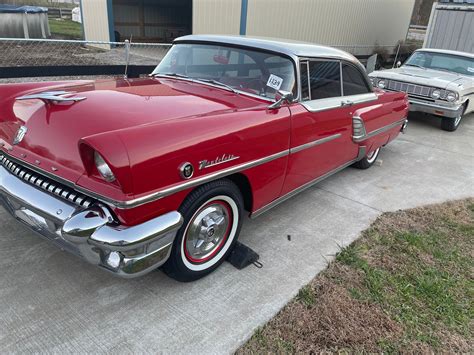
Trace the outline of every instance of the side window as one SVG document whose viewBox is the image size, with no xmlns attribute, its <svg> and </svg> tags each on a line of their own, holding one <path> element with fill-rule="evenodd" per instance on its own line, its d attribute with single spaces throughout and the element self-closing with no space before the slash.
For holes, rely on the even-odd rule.
<svg viewBox="0 0 474 355">
<path fill-rule="evenodd" d="M 341 91 L 340 62 L 336 61 L 309 61 L 310 85 L 310 99 L 313 100 L 342 96 Z"/>
<path fill-rule="evenodd" d="M 361 72 L 356 68 L 351 65 L 343 64 L 342 66 L 342 70 L 343 88 L 344 96 L 363 94 L 370 93 L 371 90 Z"/>
</svg>

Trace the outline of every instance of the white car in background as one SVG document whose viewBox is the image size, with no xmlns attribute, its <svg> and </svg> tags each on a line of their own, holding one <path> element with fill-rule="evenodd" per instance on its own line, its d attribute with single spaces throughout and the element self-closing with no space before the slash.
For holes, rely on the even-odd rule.
<svg viewBox="0 0 474 355">
<path fill-rule="evenodd" d="M 387 70 L 375 71 L 369 74 L 373 86 L 388 91 L 402 91 L 408 94 L 410 105 L 410 111 L 422 112 L 443 117 L 441 125 L 442 130 L 455 131 L 459 126 L 463 116 L 474 111 L 474 54 L 447 50 L 433 49 L 419 49 L 401 66 L 401 62 L 397 63 L 398 68 Z"/>
</svg>

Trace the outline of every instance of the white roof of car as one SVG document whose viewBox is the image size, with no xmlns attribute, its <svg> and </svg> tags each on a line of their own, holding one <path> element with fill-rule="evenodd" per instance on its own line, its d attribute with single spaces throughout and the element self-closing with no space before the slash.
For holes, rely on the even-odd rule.
<svg viewBox="0 0 474 355">
<path fill-rule="evenodd" d="M 174 43 L 187 42 L 195 42 L 218 43 L 249 47 L 274 52 L 281 53 L 296 59 L 296 57 L 319 57 L 335 59 L 342 59 L 360 64 L 358 60 L 352 55 L 344 51 L 334 48 L 315 44 L 284 39 L 278 39 L 258 37 L 238 36 L 216 35 L 188 35 L 176 39 Z"/>
<path fill-rule="evenodd" d="M 427 48 L 421 48 L 423 49 L 418 49 L 417 52 L 429 52 L 447 54 L 461 56 L 467 57 L 470 58 L 474 58 L 474 54 L 472 53 L 457 51 L 441 49 Z"/>
</svg>

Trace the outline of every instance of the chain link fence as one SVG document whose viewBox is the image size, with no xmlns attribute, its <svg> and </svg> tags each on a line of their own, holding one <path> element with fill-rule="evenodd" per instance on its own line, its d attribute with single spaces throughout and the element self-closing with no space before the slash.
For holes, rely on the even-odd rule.
<svg viewBox="0 0 474 355">
<path fill-rule="evenodd" d="M 117 75 L 123 75 L 126 68 L 140 67 L 141 75 L 152 71 L 150 69 L 158 64 L 170 48 L 171 44 L 115 42 L 87 41 L 75 41 L 47 39 L 14 39 L 0 38 L 0 78 L 9 78 L 0 81 L 12 81 L 16 74 L 7 75 L 9 71 L 24 77 L 26 72 L 34 72 L 34 67 L 40 67 L 48 72 L 47 76 L 65 76 L 60 74 L 54 75 L 55 70 L 60 72 L 59 68 L 69 67 L 72 72 L 77 68 L 75 76 L 86 75 L 80 72 L 91 73 L 91 67 L 98 67 L 97 71 L 92 75 L 101 75 L 101 70 L 107 68 L 102 74 L 107 75 L 111 74 L 110 68 L 114 67 Z M 404 59 L 403 54 L 411 53 L 416 49 L 417 45 L 378 46 L 336 45 L 332 47 L 341 49 L 354 55 L 363 61 L 372 54 L 377 52 L 383 62 L 393 61 L 394 56 Z M 26 69 L 20 72 L 20 68 Z"/>
<path fill-rule="evenodd" d="M 157 65 L 167 52 L 171 44 L 144 43 L 114 42 L 86 41 L 51 40 L 31 39 L 0 39 L 0 67 L 35 66 L 60 66 L 69 65 L 73 66 L 94 65 Z"/>
</svg>

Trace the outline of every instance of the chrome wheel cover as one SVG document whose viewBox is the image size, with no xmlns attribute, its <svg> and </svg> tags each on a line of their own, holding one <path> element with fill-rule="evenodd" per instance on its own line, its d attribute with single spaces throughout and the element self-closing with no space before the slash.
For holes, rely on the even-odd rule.
<svg viewBox="0 0 474 355">
<path fill-rule="evenodd" d="M 380 148 L 379 148 L 368 154 L 366 158 L 367 158 L 368 163 L 372 164 L 377 158 L 380 150 Z"/>
<path fill-rule="evenodd" d="M 220 200 L 216 200 L 205 205 L 197 211 L 188 224 L 184 237 L 184 251 L 187 259 L 193 263 L 202 263 L 214 257 L 222 247 L 227 239 L 232 225 L 232 213 L 231 209 L 226 202 Z"/>
<path fill-rule="evenodd" d="M 455 119 L 454 126 L 456 127 L 460 124 L 462 117 L 462 113 L 460 113 Z"/>
</svg>

